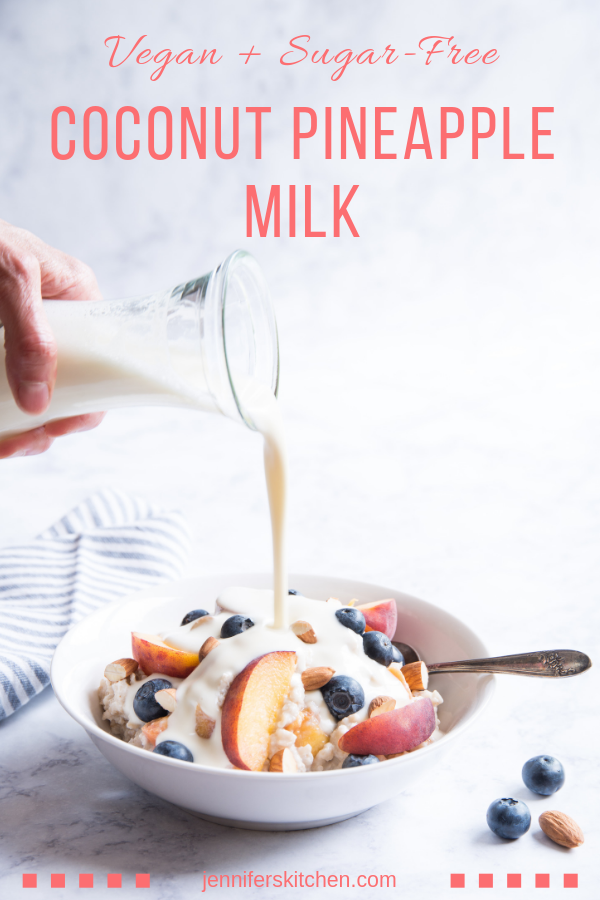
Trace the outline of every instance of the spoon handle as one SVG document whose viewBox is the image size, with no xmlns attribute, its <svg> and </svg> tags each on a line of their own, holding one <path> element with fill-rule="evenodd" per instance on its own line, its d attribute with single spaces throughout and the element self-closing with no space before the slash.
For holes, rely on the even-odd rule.
<svg viewBox="0 0 600 900">
<path fill-rule="evenodd" d="M 482 673 L 505 673 L 532 676 L 557 677 L 565 677 L 577 675 L 590 668 L 592 664 L 590 658 L 585 654 L 577 650 L 556 650 L 532 652 L 492 658 L 467 660 L 429 664 L 427 668 L 430 674 L 461 672 Z"/>
</svg>

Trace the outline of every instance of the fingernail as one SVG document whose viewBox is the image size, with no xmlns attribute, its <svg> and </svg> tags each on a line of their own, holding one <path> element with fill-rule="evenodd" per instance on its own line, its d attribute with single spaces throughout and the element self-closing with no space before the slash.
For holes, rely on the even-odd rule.
<svg viewBox="0 0 600 900">
<path fill-rule="evenodd" d="M 19 403 L 23 410 L 32 414 L 38 414 L 43 412 L 46 408 L 49 402 L 50 394 L 47 383 L 43 382 L 20 382 L 18 389 L 18 395 Z"/>
</svg>

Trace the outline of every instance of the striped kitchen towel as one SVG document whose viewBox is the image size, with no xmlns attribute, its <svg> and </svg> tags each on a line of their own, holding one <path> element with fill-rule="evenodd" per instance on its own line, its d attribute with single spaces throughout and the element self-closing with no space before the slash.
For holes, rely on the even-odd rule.
<svg viewBox="0 0 600 900">
<path fill-rule="evenodd" d="M 31 543 L 10 547 L 0 552 L 0 720 L 12 714 L 48 685 L 51 658 L 58 642 L 73 624 L 102 605 L 148 586 L 180 576 L 186 564 L 190 543 L 189 533 L 181 513 L 160 511 L 141 499 L 107 488 L 89 497 Z"/>
</svg>

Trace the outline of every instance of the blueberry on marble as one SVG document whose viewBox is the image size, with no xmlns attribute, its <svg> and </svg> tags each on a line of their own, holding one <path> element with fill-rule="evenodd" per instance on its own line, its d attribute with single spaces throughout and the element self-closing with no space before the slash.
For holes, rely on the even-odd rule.
<svg viewBox="0 0 600 900">
<path fill-rule="evenodd" d="M 522 776 L 525 785 L 533 792 L 541 795 L 548 796 L 559 790 L 563 786 L 565 779 L 564 769 L 559 760 L 551 756 L 545 755 L 531 758 L 523 765 Z"/>
<path fill-rule="evenodd" d="M 134 712 L 141 721 L 148 722 L 167 715 L 168 711 L 161 706 L 155 699 L 155 694 L 160 690 L 172 688 L 172 683 L 165 679 L 158 678 L 145 682 L 138 690 L 135 695 L 133 703 Z"/>
<path fill-rule="evenodd" d="M 393 662 L 393 646 L 390 639 L 384 633 L 377 631 L 368 631 L 363 636 L 363 646 L 365 654 L 375 661 L 387 667 Z"/>
<path fill-rule="evenodd" d="M 341 768 L 350 768 L 373 764 L 379 762 L 378 757 L 372 754 L 367 755 L 349 754 L 344 761 Z"/>
<path fill-rule="evenodd" d="M 336 610 L 335 615 L 342 625 L 352 630 L 361 636 L 364 633 L 366 625 L 365 617 L 361 611 L 353 607 L 344 607 L 344 608 Z"/>
<path fill-rule="evenodd" d="M 356 680 L 349 676 L 339 675 L 332 678 L 325 686 L 320 689 L 327 707 L 334 718 L 338 720 L 357 712 L 364 707 L 365 701 L 363 688 Z"/>
<path fill-rule="evenodd" d="M 186 625 L 195 620 L 202 617 L 210 615 L 207 610 L 201 609 L 196 609 L 187 613 L 184 617 L 181 622 L 181 626 Z"/>
<path fill-rule="evenodd" d="M 223 639 L 232 637 L 245 631 L 254 626 L 254 621 L 250 618 L 238 614 L 230 617 L 224 622 L 221 629 L 220 636 Z"/>
<path fill-rule="evenodd" d="M 155 753 L 172 758 L 190 762 L 193 762 L 193 756 L 189 749 L 186 746 L 179 742 L 174 740 L 165 740 L 156 745 L 153 751 Z"/>
<path fill-rule="evenodd" d="M 502 798 L 494 801 L 488 808 L 486 817 L 487 823 L 493 833 L 502 838 L 512 840 L 519 838 L 529 830 L 531 822 L 531 814 L 526 804 L 521 801 L 510 798 Z"/>
<path fill-rule="evenodd" d="M 392 643 L 392 654 L 393 656 L 392 661 L 399 664 L 402 668 L 405 664 L 405 660 L 403 655 L 401 651 Z"/>
</svg>

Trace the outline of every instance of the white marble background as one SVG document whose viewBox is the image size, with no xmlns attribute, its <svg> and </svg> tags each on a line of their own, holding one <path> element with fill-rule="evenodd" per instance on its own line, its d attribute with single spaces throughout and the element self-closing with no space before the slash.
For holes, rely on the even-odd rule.
<svg viewBox="0 0 600 900">
<path fill-rule="evenodd" d="M 63 0 L 0 2 L 0 215 L 93 265 L 106 297 L 135 294 L 174 284 L 209 269 L 237 245 L 253 250 L 267 274 L 277 308 L 282 354 L 281 400 L 287 424 L 291 458 L 290 569 L 352 577 L 395 586 L 440 604 L 468 621 L 495 653 L 564 646 L 596 652 L 600 523 L 597 211 L 597 5 L 583 0 L 460 2 L 220 2 L 67 2 Z M 394 872 L 402 897 L 436 899 L 448 895 L 450 871 L 467 873 L 466 897 L 477 893 L 477 873 L 492 872 L 502 893 L 507 872 L 523 872 L 522 896 L 534 895 L 534 872 L 550 872 L 553 893 L 562 892 L 562 872 L 579 872 L 579 897 L 596 897 L 598 730 L 595 672 L 564 684 L 503 680 L 482 728 L 442 766 L 431 782 L 356 819 L 318 832 L 257 834 L 212 826 L 171 808 L 131 785 L 108 765 L 48 692 L 1 726 L 2 872 L 5 897 L 21 896 L 21 873 L 38 871 L 37 897 L 75 895 L 78 872 L 94 872 L 101 896 L 106 872 L 153 873 L 149 897 L 164 900 L 198 892 L 201 872 Z M 98 432 L 63 439 L 42 457 L 5 461 L 0 465 L 1 544 L 29 539 L 88 493 L 109 484 L 184 510 L 196 536 L 190 573 L 266 570 L 270 565 L 267 509 L 256 436 L 229 422 L 184 412 L 112 412 Z M 476 162 L 458 148 L 452 160 L 326 161 L 317 142 L 299 162 L 291 159 L 291 107 L 398 106 L 396 149 L 401 157 L 411 107 L 421 105 L 433 123 L 441 105 L 512 107 L 514 144 L 528 146 L 529 107 L 553 105 L 553 162 L 502 161 L 500 137 L 490 140 Z M 49 120 L 53 107 L 65 104 L 81 116 L 88 105 L 139 107 L 272 105 L 261 162 L 252 160 L 251 134 L 243 130 L 240 158 L 157 162 L 148 158 L 56 161 L 50 153 Z M 361 239 L 245 238 L 244 184 L 314 184 L 315 217 L 328 215 L 331 184 L 361 185 L 352 207 Z M 275 62 L 293 34 L 311 33 L 315 49 L 393 45 L 410 51 L 424 34 L 454 34 L 464 46 L 499 47 L 502 61 L 486 69 L 451 69 L 401 61 L 394 67 L 350 70 L 335 84 L 322 66 L 280 68 Z M 553 846 L 535 829 L 514 845 L 496 841 L 484 824 L 486 805 L 503 794 L 523 797 L 534 813 L 555 806 L 576 817 L 586 834 L 586 847 L 569 853 Z M 221 47 L 227 58 L 215 71 L 174 69 L 153 85 L 144 67 L 108 69 L 105 36 L 148 37 L 151 47 Z M 555 753 L 568 767 L 568 783 L 554 801 L 537 800 L 520 783 L 521 763 L 537 753 Z M 244 68 L 236 55 L 254 44 L 264 55 Z M 66 891 L 49 889 L 49 872 L 67 872 Z M 344 890 L 346 897 L 380 896 L 380 889 Z M 282 892 L 258 888 L 244 892 L 273 899 Z"/>
</svg>

